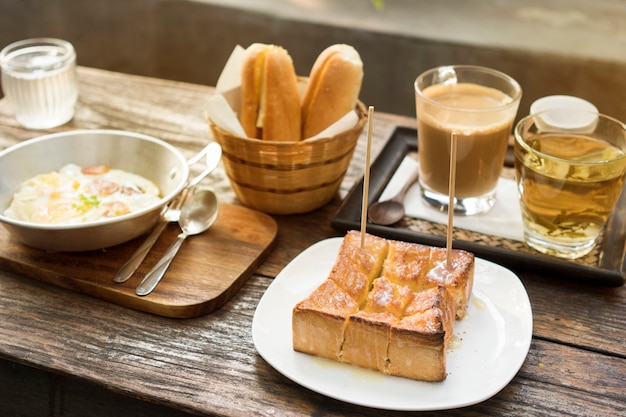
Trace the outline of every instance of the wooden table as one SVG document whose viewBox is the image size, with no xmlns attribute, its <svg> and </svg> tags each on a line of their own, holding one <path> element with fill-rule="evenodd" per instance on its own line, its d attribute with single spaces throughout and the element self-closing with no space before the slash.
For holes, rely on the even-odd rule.
<svg viewBox="0 0 626 417">
<path fill-rule="evenodd" d="M 405 413 L 369 409 L 330 399 L 297 385 L 273 369 L 256 353 L 250 331 L 256 305 L 273 278 L 299 253 L 317 241 L 340 234 L 329 224 L 344 194 L 362 174 L 366 138 L 362 137 L 339 196 L 324 208 L 306 215 L 275 217 L 280 229 L 275 250 L 234 297 L 215 313 L 191 319 L 169 319 L 140 312 L 0 270 L 0 415 L 143 415 L 296 416 L 391 416 Z M 616 415 L 626 412 L 626 289 L 601 287 L 568 282 L 567 277 L 537 275 L 516 271 L 527 289 L 533 309 L 534 329 L 530 352 L 518 375 L 497 395 L 477 405 L 443 412 L 430 412 L 423 415 L 586 415 L 593 416 Z M 190 156 L 211 140 L 203 115 L 206 101 L 213 90 L 209 87 L 80 68 L 80 97 L 74 121 L 53 131 L 83 128 L 123 129 L 152 135 L 168 141 Z M 23 130 L 16 122 L 5 99 L 0 102 L 0 149 L 47 132 Z M 397 125 L 413 126 L 413 119 L 384 114 L 375 114 L 373 152 L 375 156 Z M 206 181 L 227 202 L 237 202 L 221 169 Z"/>
</svg>

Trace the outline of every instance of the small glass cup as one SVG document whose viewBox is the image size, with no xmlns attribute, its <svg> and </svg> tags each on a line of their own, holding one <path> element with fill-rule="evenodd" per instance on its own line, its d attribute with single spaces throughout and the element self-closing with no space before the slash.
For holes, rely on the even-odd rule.
<svg viewBox="0 0 626 417">
<path fill-rule="evenodd" d="M 527 116 L 518 122 L 514 130 L 515 142 L 515 167 L 525 238 L 528 245 L 543 253 L 563 258 L 576 259 L 589 253 L 595 246 L 596 242 L 622 191 L 626 173 L 626 127 L 622 122 L 596 112 L 583 109 L 560 109 L 550 110 Z"/>
<path fill-rule="evenodd" d="M 512 77 L 495 70 L 477 66 L 458 65 L 438 67 L 427 71 L 418 76 L 414 85 L 416 96 L 416 110 L 418 125 L 419 182 L 422 196 L 429 204 L 442 211 L 446 211 L 449 201 L 450 146 L 452 132 L 457 136 L 457 148 L 454 214 L 471 215 L 488 212 L 494 206 L 497 182 L 502 170 L 509 139 L 522 94 L 521 87 Z"/>
<path fill-rule="evenodd" d="M 76 76 L 76 53 L 71 43 L 63 40 L 51 38 L 36 38 L 18 41 L 7 46 L 0 52 L 0 63 L 2 87 L 5 94 L 11 104 L 18 122 L 28 129 L 46 129 L 61 125 L 72 119 L 74 115 L 74 110 L 78 95 L 78 88 Z"/>
</svg>

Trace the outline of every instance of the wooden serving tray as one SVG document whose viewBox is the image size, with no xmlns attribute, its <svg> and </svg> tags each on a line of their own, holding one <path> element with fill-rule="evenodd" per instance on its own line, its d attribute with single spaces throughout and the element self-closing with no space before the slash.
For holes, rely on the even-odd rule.
<svg viewBox="0 0 626 417">
<path fill-rule="evenodd" d="M 143 277 L 158 260 L 180 231 L 178 224 L 169 224 L 136 273 L 125 283 L 115 284 L 112 277 L 141 244 L 146 236 L 141 236 L 127 243 L 103 250 L 75 253 L 52 253 L 29 247 L 15 241 L 4 227 L 0 227 L 0 269 L 19 274 L 131 308 L 167 317 L 188 318 L 210 313 L 221 306 L 237 292 L 271 251 L 277 234 L 277 223 L 266 214 L 241 206 L 221 203 L 217 221 L 208 231 L 187 239 L 157 288 L 149 295 L 141 297 L 135 294 L 135 289 Z"/>
</svg>

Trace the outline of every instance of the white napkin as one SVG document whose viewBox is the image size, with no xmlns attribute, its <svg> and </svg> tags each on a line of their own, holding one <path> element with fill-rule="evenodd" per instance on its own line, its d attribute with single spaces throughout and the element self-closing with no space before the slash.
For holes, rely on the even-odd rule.
<svg viewBox="0 0 626 417">
<path fill-rule="evenodd" d="M 237 45 L 233 50 L 226 63 L 220 75 L 216 84 L 216 92 L 222 95 L 230 105 L 232 109 L 239 109 L 241 105 L 240 82 L 241 84 L 241 68 L 243 57 L 245 50 L 242 46 Z"/>
<path fill-rule="evenodd" d="M 216 94 L 212 95 L 209 99 L 206 110 L 206 116 L 217 126 L 235 136 L 240 137 L 247 137 L 234 109 L 240 108 L 241 102 L 240 86 L 241 74 L 240 70 L 243 54 L 245 50 L 242 46 L 237 45 L 233 50 L 226 63 L 216 83 Z"/>
<path fill-rule="evenodd" d="M 523 229 L 521 213 L 517 192 L 517 187 L 514 180 L 500 178 L 498 182 L 495 205 L 488 213 L 470 216 L 454 216 L 454 222 L 452 226 L 489 235 L 501 237 L 523 242 Z M 407 216 L 430 221 L 434 223 L 447 224 L 448 216 L 446 212 L 441 212 L 433 208 L 421 198 L 419 184 L 415 183 L 409 190 L 405 197 L 405 212 Z M 380 197 L 379 201 L 388 200 L 398 193 L 409 176 L 418 169 L 418 162 L 412 158 L 407 156 L 403 160 Z"/>
<path fill-rule="evenodd" d="M 207 117 L 216 125 L 222 129 L 237 137 L 245 137 L 246 135 L 236 115 L 232 110 L 229 104 L 223 95 L 219 94 L 215 94 L 209 98 L 207 105 Z"/>
<path fill-rule="evenodd" d="M 245 133 L 239 121 L 236 112 L 232 109 L 239 109 L 241 105 L 241 98 L 240 89 L 242 60 L 245 50 L 242 46 L 237 45 L 229 57 L 220 75 L 216 84 L 216 94 L 209 99 L 206 112 L 207 117 L 216 125 L 234 135 L 240 137 L 246 137 Z M 355 111 L 351 111 L 343 117 L 320 133 L 306 140 L 314 140 L 319 138 L 330 137 L 351 129 L 357 125 L 358 121 L 358 115 Z M 304 86 L 301 82 L 300 88 L 302 93 Z"/>
<path fill-rule="evenodd" d="M 241 63 L 245 50 L 241 45 L 236 45 L 228 59 L 220 75 L 216 84 L 216 90 L 220 93 L 240 87 L 240 73 Z"/>
<path fill-rule="evenodd" d="M 353 128 L 357 125 L 359 119 L 356 111 L 350 111 L 340 119 L 336 122 L 321 132 L 305 140 L 309 141 L 321 138 L 325 138 L 332 137 L 338 134 L 349 130 Z"/>
</svg>

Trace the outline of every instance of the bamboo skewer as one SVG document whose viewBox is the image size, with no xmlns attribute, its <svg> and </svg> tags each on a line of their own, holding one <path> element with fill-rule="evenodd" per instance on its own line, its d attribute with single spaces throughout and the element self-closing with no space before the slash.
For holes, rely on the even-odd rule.
<svg viewBox="0 0 626 417">
<path fill-rule="evenodd" d="M 366 230 L 368 206 L 369 181 L 370 173 L 371 138 L 372 134 L 373 117 L 374 107 L 369 105 L 368 112 L 367 139 L 366 148 L 363 194 L 362 205 L 361 222 L 361 238 L 360 247 L 364 248 Z"/>
<path fill-rule="evenodd" d="M 451 136 L 450 166 L 449 179 L 449 187 L 448 191 L 449 195 L 448 212 L 447 237 L 446 245 L 447 251 L 447 266 L 450 270 L 452 267 L 452 249 L 453 227 L 454 208 L 455 192 L 456 170 L 457 139 L 456 132 L 452 131 Z"/>
</svg>

